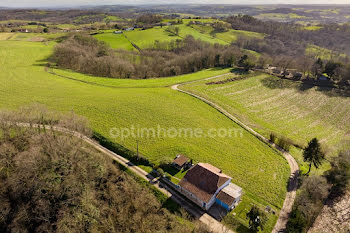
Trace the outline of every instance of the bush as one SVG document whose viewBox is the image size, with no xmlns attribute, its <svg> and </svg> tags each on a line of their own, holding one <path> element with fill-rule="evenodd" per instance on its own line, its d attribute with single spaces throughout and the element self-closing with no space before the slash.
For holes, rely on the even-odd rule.
<svg viewBox="0 0 350 233">
<path fill-rule="evenodd" d="M 269 138 L 271 139 L 269 139 L 271 143 L 275 143 L 276 142 L 276 138 L 277 138 L 275 134 L 274 133 L 270 133 L 270 134 Z"/>
<path fill-rule="evenodd" d="M 316 176 L 312 176 L 306 178 L 301 186 L 300 191 L 294 203 L 293 208 L 290 218 L 287 225 L 287 232 L 289 233 L 306 232 L 312 225 L 321 211 L 323 207 L 324 200 L 328 197 L 330 188 L 330 186 L 327 181 L 324 177 Z"/>
<path fill-rule="evenodd" d="M 347 152 L 341 152 L 338 157 L 334 157 L 331 162 L 331 168 L 330 170 L 326 172 L 326 175 L 328 182 L 332 184 L 332 188 L 331 190 L 333 199 L 334 198 L 343 195 L 347 189 L 350 185 L 350 151 L 345 151 Z"/>
<path fill-rule="evenodd" d="M 279 137 L 278 143 L 277 143 L 279 147 L 280 147 L 286 151 L 289 151 L 291 146 L 293 145 L 293 144 L 292 140 L 289 139 L 283 136 L 280 139 Z"/>
</svg>

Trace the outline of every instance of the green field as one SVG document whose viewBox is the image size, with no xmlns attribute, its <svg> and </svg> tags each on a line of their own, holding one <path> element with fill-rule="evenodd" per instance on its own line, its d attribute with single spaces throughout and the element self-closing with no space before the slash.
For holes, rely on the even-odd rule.
<svg viewBox="0 0 350 233">
<path fill-rule="evenodd" d="M 293 13 L 284 14 L 282 13 L 263 13 L 253 17 L 256 17 L 258 19 L 268 20 L 266 19 L 273 20 L 292 19 L 304 19 L 308 18 L 308 17 L 300 15 Z"/>
<path fill-rule="evenodd" d="M 118 88 L 147 88 L 162 87 L 166 87 L 170 86 L 174 84 L 180 83 L 202 79 L 224 74 L 229 73 L 231 69 L 214 68 L 200 71 L 195 73 L 171 77 L 161 78 L 143 79 L 139 80 L 131 79 L 132 80 L 124 79 L 115 79 L 111 78 L 90 76 L 82 74 L 67 70 L 55 69 L 54 70 L 55 73 L 63 76 L 75 79 L 79 81 L 87 82 L 91 84 L 103 85 Z"/>
<path fill-rule="evenodd" d="M 346 57 L 346 54 L 338 54 L 328 49 L 324 48 L 314 45 L 310 45 L 306 48 L 305 53 L 306 55 L 310 55 L 315 57 L 319 57 L 319 58 L 328 60 L 332 59 L 332 58 L 337 56 Z"/>
<path fill-rule="evenodd" d="M 263 35 L 259 33 L 237 30 L 230 30 L 226 32 L 218 33 L 212 33 L 214 29 L 210 26 L 198 25 L 187 26 L 185 23 L 180 25 L 175 25 L 180 28 L 179 36 L 173 34 L 166 31 L 167 26 L 161 27 L 156 27 L 149 29 L 145 30 L 137 29 L 133 31 L 125 31 L 124 35 L 115 35 L 111 32 L 96 35 L 95 37 L 100 40 L 107 42 L 112 48 L 120 49 L 121 48 L 129 50 L 131 49 L 131 42 L 138 46 L 139 48 L 143 49 L 150 48 L 154 46 L 155 41 L 165 42 L 169 42 L 178 39 L 182 39 L 188 35 L 190 35 L 197 39 L 214 44 L 216 43 L 221 44 L 227 45 L 236 40 L 241 36 L 248 37 L 263 38 Z"/>
<path fill-rule="evenodd" d="M 271 132 L 289 137 L 298 144 L 305 146 L 308 141 L 315 137 L 319 138 L 326 149 L 329 155 L 336 155 L 339 150 L 343 149 L 350 140 L 350 99 L 346 97 L 350 94 L 330 89 L 307 86 L 300 83 L 281 79 L 263 74 L 257 74 L 256 76 L 239 81 L 229 82 L 225 84 L 206 85 L 206 81 L 202 81 L 186 85 L 183 88 L 187 89 L 206 97 L 218 103 L 264 136 L 268 137 Z M 297 158 L 299 163 L 302 163 L 300 150 L 293 148 L 292 152 Z"/>
<path fill-rule="evenodd" d="M 240 127 L 232 122 L 212 108 L 198 100 L 173 90 L 168 87 L 160 87 L 149 88 L 156 85 L 156 80 L 143 80 L 142 86 L 148 86 L 148 88 L 109 88 L 79 82 L 55 76 L 45 72 L 41 62 L 52 52 L 52 45 L 46 45 L 35 42 L 11 41 L 0 41 L 0 66 L 3 72 L 0 73 L 0 107 L 13 109 L 33 103 L 43 104 L 50 109 L 66 112 L 72 111 L 87 118 L 93 130 L 135 152 L 136 138 L 119 139 L 112 139 L 109 133 L 112 127 L 125 128 L 135 127 L 156 128 L 158 125 L 163 128 L 177 127 L 182 128 L 201 128 L 205 132 L 212 128 L 240 129 Z M 286 192 L 286 184 L 289 174 L 289 166 L 282 156 L 247 132 L 243 131 L 243 137 L 225 137 L 221 138 L 199 137 L 178 138 L 166 137 L 155 138 L 151 137 L 139 138 L 139 151 L 152 162 L 158 162 L 164 157 L 173 157 L 178 153 L 185 154 L 197 161 L 207 162 L 221 168 L 226 173 L 233 177 L 233 181 L 244 188 L 246 197 L 261 203 L 281 208 Z M 121 80 L 125 86 L 133 87 L 137 81 L 132 80 Z M 163 84 L 166 86 L 178 82 L 178 78 L 170 78 Z M 222 71 L 203 71 L 203 77 L 208 77 L 210 72 L 216 75 Z M 180 77 L 181 82 L 193 78 L 189 75 Z M 198 79 L 200 75 L 194 74 L 194 79 Z M 26 59 L 18 59 L 18 57 L 26 57 Z"/>
<path fill-rule="evenodd" d="M 10 38 L 14 35 L 16 34 L 14 33 L 0 33 L 0 41 L 4 40 L 8 40 Z"/>
<path fill-rule="evenodd" d="M 155 27 L 150 29 L 144 30 L 137 29 L 133 31 L 128 31 L 123 33 L 126 37 L 140 48 L 143 49 L 153 47 L 156 40 L 161 41 L 165 41 L 169 42 L 173 40 L 180 39 L 182 39 L 180 37 L 173 35 L 170 33 L 165 31 L 166 27 L 161 28 L 159 27 Z"/>
<path fill-rule="evenodd" d="M 212 38 L 220 40 L 220 43 L 229 44 L 235 41 L 240 37 L 262 38 L 264 37 L 264 35 L 260 33 L 253 32 L 240 30 L 233 30 L 231 29 L 225 32 L 218 32 L 220 33 L 215 32 L 213 27 L 208 25 L 191 25 L 191 29 L 192 28 L 204 34 L 212 36 L 210 37 Z"/>
<path fill-rule="evenodd" d="M 53 40 L 57 38 L 61 37 L 65 35 L 65 33 L 0 33 L 0 41 L 6 40 L 21 41 L 36 41 Z"/>
<path fill-rule="evenodd" d="M 321 29 L 324 27 L 320 26 L 315 25 L 311 26 L 306 26 L 302 28 L 305 30 L 316 31 Z"/>
<path fill-rule="evenodd" d="M 94 36 L 97 39 L 106 42 L 111 48 L 116 49 L 122 49 L 130 51 L 132 51 L 136 50 L 133 46 L 127 39 L 124 35 L 125 34 L 116 34 L 112 32 L 108 32 L 106 33 L 98 34 Z"/>
</svg>

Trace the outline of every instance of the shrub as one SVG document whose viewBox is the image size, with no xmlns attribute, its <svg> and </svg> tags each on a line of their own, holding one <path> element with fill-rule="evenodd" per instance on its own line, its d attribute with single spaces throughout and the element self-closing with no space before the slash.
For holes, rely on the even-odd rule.
<svg viewBox="0 0 350 233">
<path fill-rule="evenodd" d="M 271 143 L 275 143 L 276 142 L 276 138 L 277 138 L 275 134 L 274 133 L 270 133 L 270 137 L 269 135 L 270 141 Z"/>
<path fill-rule="evenodd" d="M 326 172 L 326 175 L 328 182 L 332 184 L 332 190 L 331 190 L 333 198 L 339 196 L 343 195 L 347 189 L 350 185 L 350 151 L 345 151 L 347 152 L 341 152 L 338 157 L 334 157 L 331 162 L 331 168 L 330 170 Z"/>
<path fill-rule="evenodd" d="M 327 181 L 324 177 L 316 176 L 312 176 L 306 178 L 301 186 L 300 191 L 294 203 L 292 213 L 287 225 L 287 233 L 306 232 L 310 228 L 318 216 L 322 209 L 324 200 L 328 197 L 329 193 L 330 186 Z"/>
<path fill-rule="evenodd" d="M 279 137 L 278 143 L 277 143 L 279 147 L 280 147 L 286 151 L 289 151 L 291 146 L 293 145 L 293 142 L 289 139 L 283 136 L 280 139 Z"/>
</svg>

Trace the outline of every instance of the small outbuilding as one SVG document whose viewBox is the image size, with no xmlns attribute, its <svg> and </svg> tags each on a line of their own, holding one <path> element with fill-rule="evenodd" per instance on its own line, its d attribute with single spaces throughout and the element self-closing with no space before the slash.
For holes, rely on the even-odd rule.
<svg viewBox="0 0 350 233">
<path fill-rule="evenodd" d="M 190 164 L 191 166 L 189 159 L 183 155 L 180 154 L 176 156 L 172 163 L 173 167 L 178 168 L 176 169 L 181 170 L 182 168 L 187 169 L 185 168 L 189 168 Z"/>
</svg>

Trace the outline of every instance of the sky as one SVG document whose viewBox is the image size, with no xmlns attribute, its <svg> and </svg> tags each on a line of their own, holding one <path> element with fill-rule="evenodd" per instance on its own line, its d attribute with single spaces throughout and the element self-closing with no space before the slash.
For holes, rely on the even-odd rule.
<svg viewBox="0 0 350 233">
<path fill-rule="evenodd" d="M 0 0 L 0 6 L 5 7 L 19 7 L 17 8 L 26 7 L 56 7 L 54 6 L 65 7 L 79 6 L 90 5 L 125 5 L 148 4 L 208 4 L 350 4 L 350 0 L 244 0 L 246 1 L 238 0 L 170 0 L 154 0 L 150 1 L 144 0 Z"/>
</svg>

